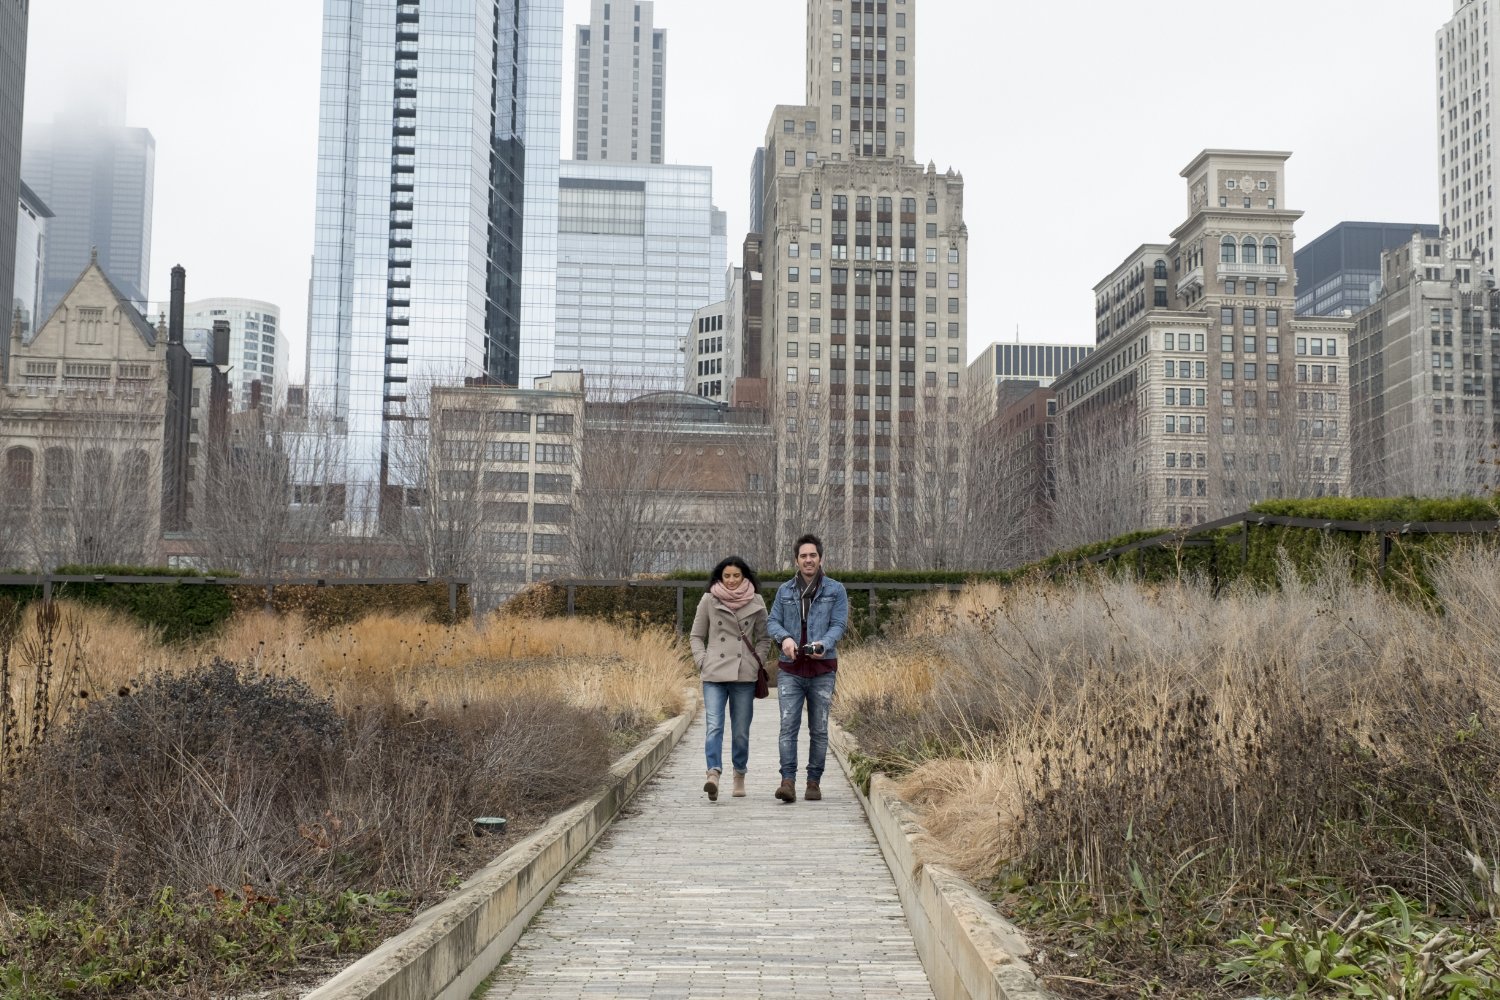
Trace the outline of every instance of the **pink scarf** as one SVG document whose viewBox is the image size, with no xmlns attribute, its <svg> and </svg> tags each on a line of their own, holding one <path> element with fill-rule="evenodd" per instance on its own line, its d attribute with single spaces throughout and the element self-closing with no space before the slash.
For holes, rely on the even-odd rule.
<svg viewBox="0 0 1500 1000">
<path fill-rule="evenodd" d="M 710 593 L 731 611 L 736 612 L 751 602 L 756 597 L 756 590 L 747 578 L 742 580 L 736 588 L 732 589 L 725 586 L 722 581 L 715 582 L 710 589 Z"/>
</svg>

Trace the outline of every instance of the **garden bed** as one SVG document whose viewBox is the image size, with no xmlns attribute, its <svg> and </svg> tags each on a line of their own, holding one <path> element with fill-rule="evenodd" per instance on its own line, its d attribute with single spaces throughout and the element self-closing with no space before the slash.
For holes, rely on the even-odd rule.
<svg viewBox="0 0 1500 1000">
<path fill-rule="evenodd" d="M 292 995 L 368 950 L 557 813 L 590 796 L 606 778 L 613 760 L 683 708 L 684 658 L 669 637 L 594 624 L 504 620 L 449 628 L 408 618 L 375 618 L 331 631 L 310 630 L 302 620 L 251 614 L 200 647 L 165 646 L 120 619 L 78 607 L 40 618 L 36 608 L 6 616 L 0 643 L 10 698 L 0 708 L 0 997 Z M 504 836 L 479 836 L 474 818 L 505 817 Z"/>
<path fill-rule="evenodd" d="M 1029 935 L 1034 972 L 1046 988 L 1067 997 L 1440 996 L 1454 1000 L 1500 995 L 1500 559 L 1493 550 L 1468 549 L 1428 567 L 1436 607 L 1354 579 L 1337 557 L 1281 572 L 1278 589 L 1233 588 L 1216 600 L 1207 584 L 1144 585 L 1123 579 L 1008 588 L 982 587 L 911 610 L 901 635 L 885 646 L 852 650 L 842 658 L 837 714 L 861 743 L 857 772 L 887 771 L 927 832 L 922 856 L 962 874 Z"/>
</svg>

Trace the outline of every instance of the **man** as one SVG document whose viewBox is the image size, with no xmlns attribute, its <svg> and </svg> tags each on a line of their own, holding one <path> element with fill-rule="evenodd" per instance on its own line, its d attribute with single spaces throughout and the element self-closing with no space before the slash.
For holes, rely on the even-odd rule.
<svg viewBox="0 0 1500 1000">
<path fill-rule="evenodd" d="M 849 604 L 845 587 L 822 574 L 823 545 L 815 535 L 807 534 L 798 539 L 794 548 L 798 573 L 778 590 L 767 621 L 770 638 L 780 646 L 778 692 L 780 715 L 779 749 L 781 781 L 774 797 L 788 803 L 796 802 L 797 745 L 804 703 L 808 710 L 809 753 L 804 798 L 810 801 L 821 800 L 820 781 L 825 768 L 829 714 L 836 684 L 837 656 L 836 645 L 846 629 Z"/>
</svg>

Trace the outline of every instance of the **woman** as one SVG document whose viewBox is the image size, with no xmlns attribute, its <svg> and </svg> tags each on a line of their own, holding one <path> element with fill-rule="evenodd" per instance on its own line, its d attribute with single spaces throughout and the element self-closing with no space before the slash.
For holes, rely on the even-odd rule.
<svg viewBox="0 0 1500 1000">
<path fill-rule="evenodd" d="M 759 580 L 743 558 L 731 555 L 714 567 L 708 592 L 699 601 L 690 635 L 691 652 L 702 677 L 707 731 L 705 748 L 707 772 L 704 788 L 710 801 L 717 800 L 722 764 L 722 747 L 726 705 L 731 715 L 731 751 L 734 770 L 732 796 L 744 797 L 749 748 L 749 737 L 757 674 L 772 648 L 767 629 L 767 608 L 759 592 Z"/>
</svg>

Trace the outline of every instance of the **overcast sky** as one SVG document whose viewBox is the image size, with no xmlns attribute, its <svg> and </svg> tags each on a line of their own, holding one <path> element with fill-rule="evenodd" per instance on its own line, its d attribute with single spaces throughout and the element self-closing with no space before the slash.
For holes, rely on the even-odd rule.
<svg viewBox="0 0 1500 1000">
<path fill-rule="evenodd" d="M 1297 237 L 1306 242 L 1342 219 L 1437 223 L 1434 34 L 1452 12 L 1451 0 L 1156 0 L 1152 4 L 1091 0 L 1033 3 L 923 0 L 917 24 L 917 158 L 964 174 L 970 244 L 970 355 L 997 340 L 1091 342 L 1093 326 L 1092 287 L 1141 242 L 1164 241 L 1187 210 L 1179 171 L 1206 146 L 1291 150 L 1284 206 L 1304 211 Z M 85 74 L 123 55 L 128 64 L 128 122 L 154 132 L 157 152 L 151 296 L 165 300 L 172 265 L 188 268 L 188 297 L 244 296 L 277 302 L 293 344 L 294 377 L 301 377 L 313 218 L 321 12 L 319 0 L 258 0 L 254 4 L 175 0 L 44 0 L 31 6 L 27 119 L 49 118 Z M 746 228 L 750 160 L 776 104 L 802 102 L 805 0 L 656 0 L 656 23 L 667 30 L 667 160 L 713 166 L 716 202 L 728 212 L 732 262 Z M 566 0 L 564 134 L 571 131 L 572 25 L 587 21 L 588 0 Z M 109 71 L 99 85 L 115 92 L 127 82 Z"/>
</svg>

